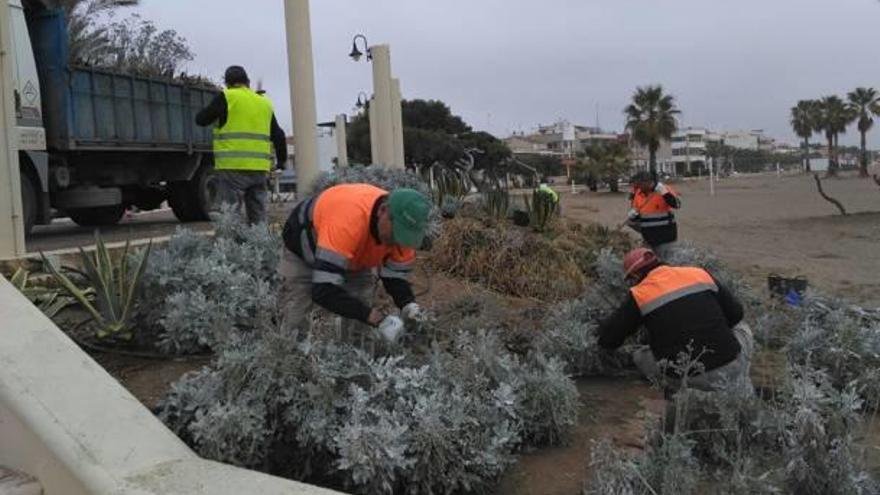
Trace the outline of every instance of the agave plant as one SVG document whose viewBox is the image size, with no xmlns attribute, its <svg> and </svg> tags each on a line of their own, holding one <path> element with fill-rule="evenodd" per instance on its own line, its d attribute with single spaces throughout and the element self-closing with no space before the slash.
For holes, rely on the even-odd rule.
<svg viewBox="0 0 880 495">
<path fill-rule="evenodd" d="M 532 195 L 531 201 L 526 197 L 526 207 L 529 214 L 531 227 L 538 232 L 544 232 L 552 220 L 557 211 L 558 203 L 552 195 L 546 192 L 539 190 L 535 190 Z"/>
<path fill-rule="evenodd" d="M 471 183 L 469 177 L 462 171 L 437 165 L 434 169 L 436 188 L 434 199 L 437 206 L 441 208 L 451 200 L 455 203 L 459 203 L 468 193 L 471 187 Z"/>
<path fill-rule="evenodd" d="M 96 234 L 96 248 L 94 254 L 88 254 L 80 247 L 80 253 L 85 275 L 94 291 L 94 305 L 87 292 L 76 286 L 51 260 L 41 253 L 42 258 L 47 269 L 70 295 L 89 313 L 98 327 L 97 334 L 98 338 L 116 337 L 128 340 L 133 337 L 131 319 L 135 296 L 148 261 L 151 244 L 147 246 L 138 259 L 129 258 L 130 243 L 127 241 L 120 257 L 114 262 L 106 245 L 100 236 Z"/>
<path fill-rule="evenodd" d="M 495 188 L 487 191 L 483 193 L 483 204 L 486 212 L 489 217 L 495 220 L 500 220 L 505 218 L 508 213 L 510 202 L 510 196 L 507 190 Z"/>
<path fill-rule="evenodd" d="M 67 295 L 63 295 L 61 290 L 55 288 L 32 284 L 32 273 L 20 266 L 9 279 L 10 283 L 24 295 L 49 318 L 53 318 L 62 310 L 76 303 L 75 299 Z M 93 299 L 95 290 L 87 289 L 83 291 L 85 297 Z"/>
</svg>

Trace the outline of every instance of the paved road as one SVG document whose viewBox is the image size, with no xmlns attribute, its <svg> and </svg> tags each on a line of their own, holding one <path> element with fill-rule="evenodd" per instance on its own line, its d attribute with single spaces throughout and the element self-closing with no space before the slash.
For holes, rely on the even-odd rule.
<svg viewBox="0 0 880 495">
<path fill-rule="evenodd" d="M 117 225 L 97 228 L 105 242 L 112 242 L 168 236 L 174 233 L 177 228 L 187 228 L 198 231 L 210 231 L 213 227 L 212 222 L 180 223 L 170 209 L 160 209 L 148 212 L 136 213 L 126 217 Z M 27 250 L 31 253 L 93 245 L 95 228 L 91 227 L 80 227 L 67 218 L 57 218 L 49 225 L 35 227 L 27 242 Z M 269 218 L 272 223 L 283 222 L 294 205 L 292 202 L 272 202 L 269 206 Z"/>
<path fill-rule="evenodd" d="M 170 209 L 162 209 L 149 212 L 137 213 L 123 219 L 118 225 L 98 228 L 105 242 L 112 242 L 164 236 L 171 235 L 179 227 L 184 226 L 191 229 L 203 231 L 212 229 L 211 222 L 205 222 L 182 224 L 178 221 Z M 51 225 L 35 227 L 27 242 L 27 248 L 28 252 L 48 251 L 94 244 L 94 233 L 96 228 L 78 226 L 69 219 L 65 218 L 54 219 Z"/>
</svg>

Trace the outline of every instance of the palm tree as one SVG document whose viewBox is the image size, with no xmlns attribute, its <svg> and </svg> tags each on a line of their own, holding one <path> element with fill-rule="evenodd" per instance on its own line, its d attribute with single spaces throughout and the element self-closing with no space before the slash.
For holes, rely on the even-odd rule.
<svg viewBox="0 0 880 495">
<path fill-rule="evenodd" d="M 632 98 L 632 103 L 625 108 L 626 122 L 626 128 L 637 143 L 647 148 L 649 152 L 650 172 L 656 176 L 656 153 L 662 140 L 671 138 L 677 128 L 676 115 L 681 114 L 675 104 L 674 97 L 663 93 L 662 85 L 638 87 Z"/>
<path fill-rule="evenodd" d="M 595 144 L 588 148 L 578 155 L 577 170 L 588 183 L 602 181 L 607 183 L 611 192 L 619 192 L 619 179 L 630 172 L 631 166 L 630 148 L 626 144 L 615 141 L 607 144 Z"/>
<path fill-rule="evenodd" d="M 848 98 L 849 106 L 851 110 L 855 115 L 857 119 L 857 126 L 861 137 L 860 177 L 868 177 L 868 153 L 866 147 L 866 134 L 872 127 L 874 123 L 873 118 L 874 114 L 880 116 L 880 95 L 875 89 L 860 87 L 849 93 Z"/>
<path fill-rule="evenodd" d="M 820 103 L 821 111 L 821 115 L 817 129 L 823 131 L 828 142 L 829 165 L 827 174 L 830 176 L 836 175 L 839 168 L 837 152 L 837 146 L 840 134 L 845 133 L 847 127 L 854 119 L 854 115 L 841 98 L 836 95 L 823 97 Z"/>
<path fill-rule="evenodd" d="M 801 100 L 791 110 L 791 124 L 793 129 L 798 136 L 804 139 L 803 150 L 803 159 L 806 173 L 811 171 L 810 160 L 810 150 L 809 139 L 815 131 L 817 124 L 815 107 L 817 106 L 815 100 Z"/>
</svg>

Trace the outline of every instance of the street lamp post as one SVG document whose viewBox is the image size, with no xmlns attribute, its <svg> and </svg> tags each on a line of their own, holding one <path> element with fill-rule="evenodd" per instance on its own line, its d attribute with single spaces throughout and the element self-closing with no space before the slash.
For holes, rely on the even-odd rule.
<svg viewBox="0 0 880 495">
<path fill-rule="evenodd" d="M 0 121 L 2 125 L 0 129 L 0 258 L 13 258 L 24 254 L 26 250 L 25 244 L 17 144 L 17 136 L 14 115 L 14 98 L 12 82 L 13 53 L 10 35 L 10 15 L 8 2 L 2 1 L 0 5 Z"/>
<path fill-rule="evenodd" d="M 394 150 L 394 163 L 395 167 L 401 169 L 405 168 L 405 154 L 403 136 L 402 111 L 402 98 L 400 85 L 400 81 L 397 77 L 392 80 L 392 118 L 393 128 Z"/>
<path fill-rule="evenodd" d="M 348 167 L 349 164 L 348 159 L 347 146 L 346 117 L 343 113 L 336 116 L 335 125 L 335 132 L 337 148 L 337 166 L 341 168 Z"/>
<path fill-rule="evenodd" d="M 394 139 L 392 113 L 392 93 L 390 47 L 384 44 L 371 47 L 370 51 L 372 55 L 375 117 L 377 125 L 378 157 L 378 163 L 391 168 L 395 167 Z"/>
<path fill-rule="evenodd" d="M 353 60 L 358 61 L 366 54 L 368 61 L 372 61 L 374 96 L 370 106 L 371 138 L 375 137 L 375 143 L 371 143 L 374 150 L 371 161 L 390 168 L 403 168 L 403 153 L 399 152 L 398 148 L 402 147 L 402 127 L 398 133 L 395 128 L 395 115 L 399 107 L 399 98 L 395 101 L 391 71 L 390 48 L 387 44 L 370 46 L 365 36 L 359 34 L 354 37 L 352 44 L 352 50 L 349 55 Z M 358 45 L 359 40 L 363 42 L 364 52 Z M 376 131 L 374 137 L 372 129 Z M 400 141 L 399 147 L 396 140 Z"/>
<path fill-rule="evenodd" d="M 358 110 L 361 110 L 365 108 L 370 100 L 370 97 L 364 91 L 359 92 L 357 100 L 354 107 Z"/>
<path fill-rule="evenodd" d="M 376 118 L 376 107 L 375 102 L 372 98 L 367 106 L 369 126 L 370 124 L 370 135 L 371 159 L 373 164 L 379 163 L 379 155 L 378 124 Z"/>
<path fill-rule="evenodd" d="M 288 61 L 293 127 L 297 195 L 301 197 L 309 192 L 318 174 L 317 118 L 309 4 L 309 0 L 284 0 L 288 50 Z"/>
</svg>

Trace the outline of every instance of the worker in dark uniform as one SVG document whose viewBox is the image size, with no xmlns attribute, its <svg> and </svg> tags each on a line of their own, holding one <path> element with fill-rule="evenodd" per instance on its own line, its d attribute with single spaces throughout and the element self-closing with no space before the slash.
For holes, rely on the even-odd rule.
<svg viewBox="0 0 880 495">
<path fill-rule="evenodd" d="M 639 349 L 633 355 L 636 366 L 648 379 L 665 382 L 673 391 L 681 387 L 681 358 L 683 354 L 693 366 L 688 374 L 688 387 L 709 391 L 739 386 L 744 390 L 751 390 L 749 371 L 754 342 L 751 330 L 743 321 L 743 307 L 736 297 L 706 271 L 695 267 L 677 267 L 665 265 L 649 248 L 638 248 L 625 255 L 624 262 L 625 277 L 632 285 L 626 298 L 619 308 L 599 325 L 599 346 L 609 350 L 618 348 L 642 326 L 646 327 L 650 344 Z"/>
<path fill-rule="evenodd" d="M 677 226 L 673 210 L 681 208 L 681 202 L 677 193 L 670 187 L 656 180 L 654 176 L 647 172 L 639 172 L 631 180 L 633 188 L 630 194 L 631 208 L 629 212 L 626 224 L 641 234 L 645 245 L 654 248 L 677 241 Z"/>
<path fill-rule="evenodd" d="M 214 132 L 214 174 L 219 202 L 240 205 L 243 199 L 248 222 L 252 224 L 265 222 L 268 199 L 267 184 L 268 175 L 272 169 L 273 149 L 277 169 L 283 169 L 288 157 L 285 133 L 277 123 L 271 101 L 265 96 L 252 91 L 246 70 L 239 66 L 230 66 L 225 73 L 226 89 L 215 97 L 209 105 L 197 114 L 196 123 L 201 126 L 216 125 Z"/>
</svg>

